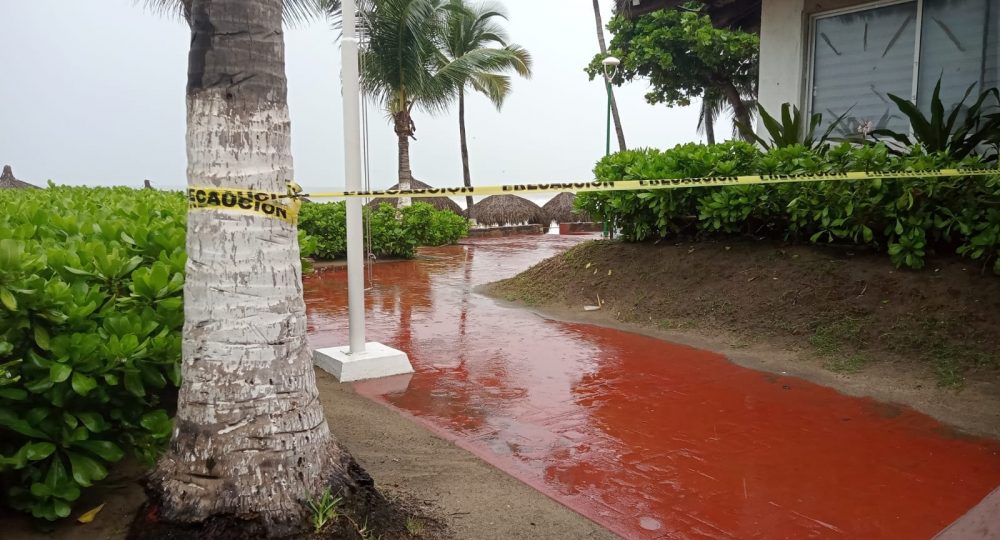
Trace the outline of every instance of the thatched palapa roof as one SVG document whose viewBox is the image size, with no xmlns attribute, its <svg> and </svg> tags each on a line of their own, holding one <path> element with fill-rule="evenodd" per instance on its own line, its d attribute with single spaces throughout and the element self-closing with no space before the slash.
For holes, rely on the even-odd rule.
<svg viewBox="0 0 1000 540">
<path fill-rule="evenodd" d="M 479 224 L 487 226 L 496 226 L 517 225 L 522 223 L 543 224 L 547 223 L 545 212 L 535 203 L 523 198 L 513 195 L 492 195 L 473 205 L 469 216 L 476 220 Z"/>
<path fill-rule="evenodd" d="M 38 189 L 37 186 L 16 179 L 13 174 L 10 165 L 5 165 L 2 172 L 0 175 L 0 189 Z"/>
<path fill-rule="evenodd" d="M 585 213 L 574 209 L 575 194 L 564 192 L 558 195 L 543 205 L 542 209 L 545 213 L 547 221 L 554 221 L 561 223 L 590 222 L 591 218 Z"/>
<path fill-rule="evenodd" d="M 419 198 L 412 198 L 411 202 L 421 202 L 429 204 L 439 210 L 447 210 L 459 215 L 464 215 L 460 206 L 452 200 L 446 197 L 423 197 Z M 375 208 L 383 204 L 389 204 L 398 208 L 399 198 L 377 198 L 368 203 L 369 207 Z M 433 187 L 414 179 L 411 179 L 411 189 L 429 189 Z M 398 183 L 387 189 L 393 190 L 400 188 Z"/>
</svg>

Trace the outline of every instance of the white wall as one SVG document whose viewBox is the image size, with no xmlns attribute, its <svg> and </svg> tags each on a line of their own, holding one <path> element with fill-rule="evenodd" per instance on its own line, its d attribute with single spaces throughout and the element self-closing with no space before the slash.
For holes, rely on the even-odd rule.
<svg viewBox="0 0 1000 540">
<path fill-rule="evenodd" d="M 791 103 L 801 109 L 803 104 L 804 69 L 806 49 L 805 32 L 804 0 L 763 0 L 761 18 L 759 78 L 759 103 L 770 115 L 778 117 L 782 103 Z"/>
</svg>

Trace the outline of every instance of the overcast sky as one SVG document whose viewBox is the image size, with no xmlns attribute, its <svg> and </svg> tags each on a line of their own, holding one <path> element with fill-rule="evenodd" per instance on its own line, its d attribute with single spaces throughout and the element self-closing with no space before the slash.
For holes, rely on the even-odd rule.
<svg viewBox="0 0 1000 540">
<path fill-rule="evenodd" d="M 130 0 L 0 0 L 0 18 L 4 45 L 0 47 L 0 164 L 10 163 L 19 179 L 42 184 L 48 179 L 65 184 L 140 186 L 147 177 L 159 188 L 185 186 L 184 95 L 189 31 L 184 23 L 148 12 Z M 483 96 L 475 95 L 469 99 L 467 117 L 474 184 L 584 180 L 592 178 L 592 165 L 604 153 L 605 93 L 601 83 L 589 81 L 582 69 L 598 49 L 591 2 L 584 0 L 506 0 L 511 38 L 533 53 L 535 77 L 517 80 L 501 114 Z M 286 34 L 289 95 L 296 178 L 308 191 L 343 187 L 340 65 L 335 33 L 321 22 L 290 29 Z M 644 102 L 645 84 L 639 82 L 616 90 L 628 146 L 666 147 L 695 140 L 696 109 L 650 106 Z M 433 117 L 419 112 L 415 117 L 418 140 L 410 146 L 414 177 L 436 186 L 462 185 L 456 107 L 449 113 Z M 381 111 L 373 107 L 370 118 L 372 187 L 389 187 L 396 179 L 396 137 Z M 610 16 L 612 0 L 603 0 L 606 19 Z"/>
</svg>

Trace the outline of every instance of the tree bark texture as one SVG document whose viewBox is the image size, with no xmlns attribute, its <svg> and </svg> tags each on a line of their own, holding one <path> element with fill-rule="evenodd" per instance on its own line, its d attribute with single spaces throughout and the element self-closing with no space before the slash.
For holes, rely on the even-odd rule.
<svg viewBox="0 0 1000 540">
<path fill-rule="evenodd" d="M 708 145 L 712 145 L 716 144 L 716 141 L 714 127 L 715 120 L 714 115 L 714 110 L 706 100 L 702 100 L 702 121 L 704 130 L 706 137 L 706 141 Z"/>
<path fill-rule="evenodd" d="M 404 105 L 401 111 L 394 114 L 394 128 L 398 141 L 398 183 L 400 189 L 410 189 L 413 177 L 410 162 L 409 147 L 410 139 L 414 137 L 415 127 L 411 117 L 408 105 Z M 409 206 L 411 203 L 411 197 L 399 197 L 399 206 Z M 401 100 L 405 104 L 407 100 Z"/>
<path fill-rule="evenodd" d="M 463 170 L 463 179 L 465 187 L 472 188 L 467 137 L 465 118 L 465 103 L 464 88 L 459 89 L 459 116 L 460 138 L 461 154 Z M 472 209 L 474 201 L 472 196 L 466 196 L 467 210 L 467 217 L 472 219 Z"/>
<path fill-rule="evenodd" d="M 724 80 L 719 84 L 732 108 L 734 116 L 741 124 L 748 126 L 752 125 L 748 109 L 744 103 L 739 91 L 729 80 Z M 752 142 L 752 138 L 741 132 L 741 136 L 745 141 Z"/>
<path fill-rule="evenodd" d="M 212 523 L 229 531 L 234 521 L 242 531 L 255 537 L 278 537 L 298 533 L 307 523 L 302 499 L 330 489 L 351 496 L 364 475 L 331 436 L 319 399 L 307 337 L 296 225 L 262 216 L 213 210 L 190 211 L 188 218 L 182 377 L 174 429 L 168 450 L 146 479 L 151 502 L 145 514 L 145 538 L 159 524 L 199 525 Z M 293 175 L 284 65 L 281 0 L 193 0 L 189 20 L 192 32 L 187 91 L 187 148 L 189 185 L 283 192 Z M 228 536 L 212 528 L 219 537 Z"/>
<path fill-rule="evenodd" d="M 627 149 L 622 125 L 616 99 L 612 90 L 610 93 L 610 100 L 612 115 L 617 137 L 620 151 L 624 151 Z M 608 52 L 604 32 L 604 27 L 601 15 L 599 0 L 593 0 L 593 7 L 595 14 L 595 18 L 600 49 L 603 56 L 607 56 Z"/>
</svg>

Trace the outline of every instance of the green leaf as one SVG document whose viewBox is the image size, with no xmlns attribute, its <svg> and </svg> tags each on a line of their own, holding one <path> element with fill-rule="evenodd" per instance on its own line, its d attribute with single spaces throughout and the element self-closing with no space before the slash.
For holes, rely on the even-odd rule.
<svg viewBox="0 0 1000 540">
<path fill-rule="evenodd" d="M 124 452 L 119 446 L 110 441 L 86 440 L 74 444 L 75 447 L 81 448 L 109 462 L 116 462 L 122 459 Z"/>
<path fill-rule="evenodd" d="M 127 391 L 133 395 L 139 397 L 145 397 L 145 390 L 140 373 L 136 371 L 129 371 L 125 373 L 124 384 Z"/>
<path fill-rule="evenodd" d="M 157 410 L 146 414 L 141 417 L 140 424 L 148 431 L 158 437 L 165 437 L 169 436 L 172 428 L 172 421 L 164 410 Z"/>
<path fill-rule="evenodd" d="M 0 425 L 26 436 L 38 439 L 49 439 L 48 435 L 33 425 L 28 420 L 19 417 L 7 408 L 0 408 Z"/>
<path fill-rule="evenodd" d="M 60 518 L 65 518 L 69 516 L 71 512 L 71 508 L 68 503 L 60 499 L 53 499 L 54 511 L 56 515 Z"/>
<path fill-rule="evenodd" d="M 27 398 L 28 394 L 26 390 L 19 388 L 0 388 L 0 398 L 8 399 L 14 401 L 21 401 Z"/>
<path fill-rule="evenodd" d="M 74 371 L 72 379 L 72 388 L 78 395 L 85 396 L 97 387 L 97 382 L 93 377 Z"/>
<path fill-rule="evenodd" d="M 16 311 L 18 306 L 17 302 L 15 298 L 10 291 L 5 288 L 0 288 L 0 300 L 6 308 L 10 311 Z"/>
<path fill-rule="evenodd" d="M 36 497 L 44 499 L 50 497 L 52 493 L 51 489 L 45 484 L 36 482 L 31 485 L 30 489 L 30 493 Z"/>
<path fill-rule="evenodd" d="M 49 468 L 46 474 L 45 483 L 53 492 L 61 485 L 69 481 L 62 459 L 56 457 L 55 459 L 51 460 Z"/>
<path fill-rule="evenodd" d="M 69 458 L 71 465 L 73 479 L 80 485 L 86 487 L 92 486 L 93 482 L 101 480 L 107 476 L 107 470 L 102 464 L 86 455 L 71 451 L 67 451 L 66 454 Z"/>
<path fill-rule="evenodd" d="M 38 324 L 33 326 L 35 342 L 42 350 L 51 351 L 49 332 L 42 325 Z"/>
<path fill-rule="evenodd" d="M 27 459 L 34 461 L 38 461 L 47 458 L 55 451 L 56 447 L 52 442 L 34 442 L 25 444 L 27 449 L 26 454 Z"/>
<path fill-rule="evenodd" d="M 59 484 L 56 489 L 51 490 L 53 495 L 67 501 L 76 501 L 79 497 L 81 492 L 79 486 L 74 482 L 70 481 L 66 481 Z"/>
<path fill-rule="evenodd" d="M 91 433 L 98 433 L 102 432 L 108 428 L 108 424 L 100 414 L 95 412 L 82 412 L 75 415 Z"/>
<path fill-rule="evenodd" d="M 90 272 L 72 267 L 66 266 L 65 270 L 73 274 L 83 276 L 93 276 L 94 274 Z"/>
<path fill-rule="evenodd" d="M 50 381 L 54 383 L 60 383 L 68 379 L 73 369 L 68 365 L 54 362 L 50 368 L 49 377 Z"/>
</svg>

